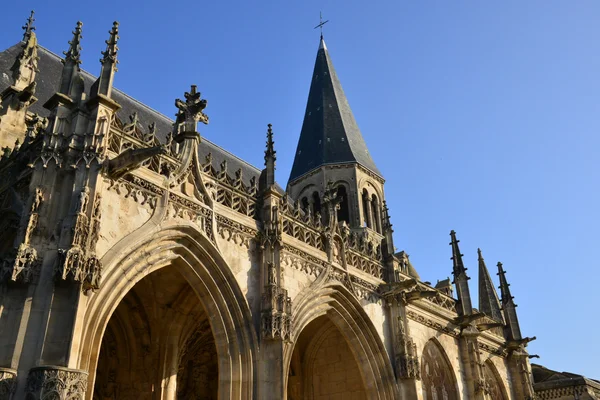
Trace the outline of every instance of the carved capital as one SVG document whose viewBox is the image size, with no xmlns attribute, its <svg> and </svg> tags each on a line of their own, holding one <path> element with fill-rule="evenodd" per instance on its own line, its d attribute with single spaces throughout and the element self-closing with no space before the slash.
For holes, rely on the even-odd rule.
<svg viewBox="0 0 600 400">
<path fill-rule="evenodd" d="M 31 369 L 27 380 L 27 391 L 26 400 L 84 400 L 87 387 L 88 372 L 84 371 L 70 369 L 62 367 L 44 366 L 42 367 L 36 367 Z"/>
<path fill-rule="evenodd" d="M 0 399 L 5 399 L 10 400 L 15 392 L 16 386 L 16 370 L 5 368 L 0 368 Z"/>
</svg>

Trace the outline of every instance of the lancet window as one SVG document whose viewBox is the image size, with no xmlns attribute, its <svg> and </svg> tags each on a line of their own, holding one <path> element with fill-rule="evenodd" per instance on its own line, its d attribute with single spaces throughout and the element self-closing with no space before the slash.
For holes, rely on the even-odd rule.
<svg viewBox="0 0 600 400">
<path fill-rule="evenodd" d="M 431 339 L 425 346 L 422 354 L 421 371 L 423 391 L 423 400 L 459 400 L 456 388 L 456 380 L 452 368 L 439 344 Z"/>
</svg>

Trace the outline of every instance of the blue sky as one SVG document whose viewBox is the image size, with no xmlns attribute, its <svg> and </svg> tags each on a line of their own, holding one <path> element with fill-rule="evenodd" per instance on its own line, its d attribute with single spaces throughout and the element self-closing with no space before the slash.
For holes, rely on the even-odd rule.
<svg viewBox="0 0 600 400">
<path fill-rule="evenodd" d="M 3 7 L 4 32 L 0 37 L 0 49 L 18 42 L 28 11 L 34 7 L 39 44 L 62 55 L 77 20 L 83 20 L 83 68 L 97 75 L 100 69 L 99 58 L 113 20 L 120 20 L 119 68 L 114 85 L 170 117 L 176 112 L 172 102 L 194 83 L 209 101 L 210 125 L 201 127 L 201 134 L 254 165 L 262 166 L 266 123 L 273 123 L 278 157 L 277 181 L 286 184 L 302 122 L 319 36 L 316 26 L 320 9 L 330 22 L 325 26 L 325 40 L 351 106 L 374 159 L 386 179 L 386 196 L 394 224 L 396 247 L 407 251 L 423 279 L 434 282 L 451 275 L 449 232 L 456 229 L 469 271 L 474 299 L 477 294 L 477 247 L 481 247 L 494 279 L 496 261 L 503 261 L 518 309 L 523 334 L 539 338 L 528 347 L 546 367 L 600 378 L 597 308 L 600 302 L 598 250 L 600 145 L 600 3 L 596 1 L 514 1 L 492 2 L 460 1 L 342 1 L 185 2 L 128 1 L 126 6 L 111 0 L 96 3 L 74 2 L 7 2 Z"/>
</svg>

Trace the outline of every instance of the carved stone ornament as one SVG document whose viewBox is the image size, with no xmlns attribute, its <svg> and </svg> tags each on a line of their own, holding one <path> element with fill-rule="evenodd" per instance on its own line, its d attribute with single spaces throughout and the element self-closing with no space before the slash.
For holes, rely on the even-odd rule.
<svg viewBox="0 0 600 400">
<path fill-rule="evenodd" d="M 16 387 L 16 370 L 5 368 L 0 368 L 0 399 L 7 399 L 7 400 L 11 399 L 15 391 Z"/>
<path fill-rule="evenodd" d="M 55 268 L 55 276 L 59 279 L 81 283 L 84 291 L 90 290 L 95 290 L 99 288 L 101 279 L 102 266 L 100 260 L 93 254 L 87 256 L 84 251 L 77 247 L 73 247 L 67 250 L 63 249 L 58 250 L 57 262 Z"/>
<path fill-rule="evenodd" d="M 25 244 L 21 244 L 14 257 L 7 257 L 3 259 L 0 265 L 0 282 L 3 282 L 7 280 L 22 283 L 31 283 L 39 273 L 40 260 L 39 260 L 35 249 Z"/>
<path fill-rule="evenodd" d="M 186 132 L 195 132 L 198 121 L 208 125 L 209 118 L 203 111 L 207 105 L 207 100 L 201 98 L 201 93 L 197 91 L 197 85 L 191 85 L 191 91 L 184 94 L 186 100 L 184 101 L 176 98 L 175 105 L 179 110 L 176 115 L 175 126 L 175 133 L 178 134 Z"/>
<path fill-rule="evenodd" d="M 70 369 L 62 367 L 54 367 L 46 366 L 44 367 L 36 367 L 31 369 L 27 381 L 27 391 L 26 400 L 84 400 L 87 387 L 88 373 L 84 371 Z"/>
</svg>

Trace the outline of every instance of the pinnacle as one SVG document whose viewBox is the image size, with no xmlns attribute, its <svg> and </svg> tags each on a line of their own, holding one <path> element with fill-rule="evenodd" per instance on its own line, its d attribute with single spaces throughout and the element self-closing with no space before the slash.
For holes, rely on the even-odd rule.
<svg viewBox="0 0 600 400">
<path fill-rule="evenodd" d="M 34 15 L 34 10 L 32 10 L 26 24 L 21 28 L 25 31 L 23 37 L 23 42 L 26 42 L 36 28 L 33 24 L 35 20 Z"/>
<path fill-rule="evenodd" d="M 70 45 L 68 50 L 62 53 L 65 55 L 65 60 L 63 62 L 71 61 L 78 65 L 81 63 L 80 56 L 82 48 L 80 44 L 82 37 L 83 39 L 82 32 L 82 27 L 83 23 L 79 20 L 76 25 L 75 30 L 71 33 L 73 33 L 73 39 L 67 43 Z"/>
<path fill-rule="evenodd" d="M 274 162 L 276 158 L 275 156 L 276 152 L 274 149 L 273 133 L 272 128 L 272 124 L 268 124 L 267 137 L 266 147 L 265 154 L 265 167 L 271 158 Z"/>
<path fill-rule="evenodd" d="M 110 36 L 109 39 L 105 41 L 106 45 L 107 45 L 106 50 L 102 53 L 103 57 L 100 61 L 103 63 L 107 62 L 118 63 L 117 58 L 117 54 L 118 50 L 117 43 L 119 38 L 118 31 L 119 23 L 114 20 L 112 28 L 109 32 Z"/>
</svg>

